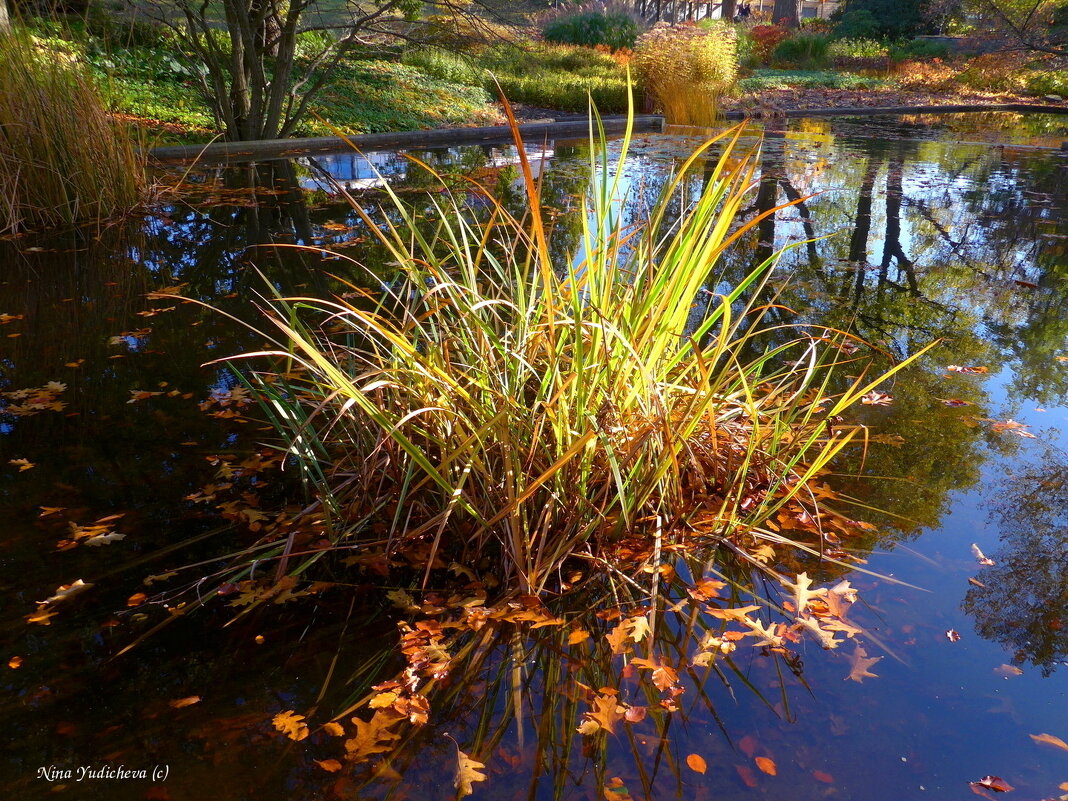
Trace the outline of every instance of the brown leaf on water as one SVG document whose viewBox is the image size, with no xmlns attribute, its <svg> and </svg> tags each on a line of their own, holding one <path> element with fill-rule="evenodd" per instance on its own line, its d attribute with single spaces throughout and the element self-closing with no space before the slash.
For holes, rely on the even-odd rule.
<svg viewBox="0 0 1068 801">
<path fill-rule="evenodd" d="M 613 654 L 622 654 L 631 640 L 631 632 L 633 628 L 633 619 L 625 619 L 605 635 Z"/>
<path fill-rule="evenodd" d="M 938 400 L 945 405 L 949 407 L 957 407 L 970 406 L 975 404 L 965 400 L 953 398 L 943 399 L 939 398 Z"/>
<path fill-rule="evenodd" d="M 770 758 L 762 756 L 754 757 L 754 762 L 760 770 L 766 774 L 773 776 L 777 775 L 777 767 L 775 762 Z"/>
<path fill-rule="evenodd" d="M 343 726 L 335 721 L 331 721 L 323 725 L 323 731 L 332 736 L 343 736 L 345 733 Z"/>
<path fill-rule="evenodd" d="M 950 629 L 945 632 L 945 635 L 950 642 L 955 643 L 961 640 L 961 636 L 955 629 Z"/>
<path fill-rule="evenodd" d="M 179 699 L 174 699 L 168 702 L 169 706 L 175 709 L 186 707 L 199 703 L 201 700 L 201 696 L 190 696 Z"/>
<path fill-rule="evenodd" d="M 320 766 L 324 770 L 328 772 L 333 773 L 340 771 L 343 765 L 336 759 L 327 759 L 325 760 L 314 760 L 316 764 Z"/>
<path fill-rule="evenodd" d="M 985 555 L 976 543 L 971 544 L 971 552 L 979 564 L 983 566 L 992 566 L 996 564 L 996 562 Z"/>
<path fill-rule="evenodd" d="M 1018 676 L 1023 674 L 1023 670 L 1015 666 L 1007 664 L 1003 664 L 994 669 L 994 673 L 1000 677 L 1007 679 L 1013 677 Z"/>
<path fill-rule="evenodd" d="M 472 759 L 462 751 L 458 751 L 458 767 L 455 785 L 461 798 L 470 795 L 474 792 L 473 783 L 487 780 L 486 774 L 480 771 L 485 768 L 484 763 Z"/>
<path fill-rule="evenodd" d="M 987 367 L 977 366 L 967 366 L 950 365 L 946 368 L 950 372 L 965 374 L 974 374 L 979 375 L 988 373 L 989 371 Z"/>
<path fill-rule="evenodd" d="M 8 667 L 12 669 L 18 669 L 23 663 L 23 658 L 20 656 L 14 656 L 8 660 Z"/>
<path fill-rule="evenodd" d="M 568 645 L 573 645 L 581 643 L 590 638 L 589 632 L 584 629 L 574 629 L 569 633 L 568 640 Z"/>
<path fill-rule="evenodd" d="M 997 792 L 1009 792 L 1013 790 L 1013 786 L 1000 777 L 994 776 L 986 776 L 975 782 L 970 782 L 969 785 L 973 791 L 981 795 L 986 795 L 981 790 L 982 787 Z"/>
<path fill-rule="evenodd" d="M 864 648 L 858 645 L 850 658 L 850 671 L 845 680 L 852 680 L 862 684 L 864 678 L 874 678 L 879 676 L 870 672 L 869 668 L 873 666 L 884 657 L 868 657 Z"/>
<path fill-rule="evenodd" d="M 24 458 L 9 459 L 9 465 L 16 466 L 19 468 L 19 472 L 23 472 L 31 469 L 35 467 L 35 464 Z"/>
<path fill-rule="evenodd" d="M 287 710 L 275 715 L 272 722 L 276 729 L 290 739 L 295 741 L 299 741 L 308 737 L 310 733 L 309 729 L 305 722 L 305 717 L 296 713 L 292 710 Z"/>
<path fill-rule="evenodd" d="M 1028 735 L 1037 743 L 1041 743 L 1046 744 L 1068 751 L 1068 743 L 1056 736 L 1048 734 L 1040 734 L 1038 735 Z"/>
<path fill-rule="evenodd" d="M 707 764 L 705 759 L 696 753 L 691 753 L 686 758 L 686 765 L 692 770 L 700 774 L 705 774 L 707 770 Z"/>
<path fill-rule="evenodd" d="M 586 723 L 591 722 L 601 729 L 613 733 L 615 724 L 624 719 L 625 711 L 614 695 L 606 693 L 595 697 L 589 711 L 585 713 Z M 595 733 L 587 726 L 585 731 L 580 732 L 584 734 Z"/>
<path fill-rule="evenodd" d="M 144 603 L 147 599 L 147 595 L 141 591 L 130 596 L 127 600 L 127 607 L 135 607 Z"/>
<path fill-rule="evenodd" d="M 623 781 L 620 777 L 612 777 L 604 787 L 604 798 L 608 801 L 633 801 L 633 797 L 629 793 Z"/>
<path fill-rule="evenodd" d="M 637 723 L 645 719 L 647 715 L 647 707 L 643 706 L 630 706 L 626 708 L 624 716 L 627 721 L 631 723 Z"/>
<path fill-rule="evenodd" d="M 817 770 L 813 770 L 812 775 L 816 780 L 824 783 L 831 784 L 835 782 L 834 778 L 831 774 Z"/>
<path fill-rule="evenodd" d="M 888 394 L 882 393 L 872 390 L 861 398 L 861 403 L 865 405 L 884 406 L 890 406 L 893 402 L 893 397 Z"/>
</svg>

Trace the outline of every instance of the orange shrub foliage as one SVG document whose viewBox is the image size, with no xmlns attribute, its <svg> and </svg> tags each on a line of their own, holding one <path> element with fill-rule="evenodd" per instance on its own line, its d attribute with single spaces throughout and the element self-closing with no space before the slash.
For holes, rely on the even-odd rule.
<svg viewBox="0 0 1068 801">
<path fill-rule="evenodd" d="M 756 25 L 750 31 L 750 35 L 753 41 L 755 52 L 761 63 L 767 64 L 775 48 L 790 35 L 789 30 L 778 25 Z"/>
</svg>

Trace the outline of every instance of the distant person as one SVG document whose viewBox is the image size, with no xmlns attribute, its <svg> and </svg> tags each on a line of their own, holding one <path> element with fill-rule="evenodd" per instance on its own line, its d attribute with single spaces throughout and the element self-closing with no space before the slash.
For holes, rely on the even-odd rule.
<svg viewBox="0 0 1068 801">
<path fill-rule="evenodd" d="M 740 20 L 748 19 L 751 14 L 751 5 L 748 3 L 743 3 L 737 8 L 736 18 Z"/>
</svg>

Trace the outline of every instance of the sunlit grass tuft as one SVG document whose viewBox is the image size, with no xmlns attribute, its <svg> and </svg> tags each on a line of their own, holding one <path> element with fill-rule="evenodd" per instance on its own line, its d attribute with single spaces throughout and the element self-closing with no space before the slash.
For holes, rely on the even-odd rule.
<svg viewBox="0 0 1068 801">
<path fill-rule="evenodd" d="M 729 542 L 746 536 L 793 499 L 857 432 L 834 419 L 886 376 L 866 380 L 862 365 L 850 364 L 854 376 L 835 392 L 835 367 L 854 358 L 831 333 L 765 323 L 764 284 L 777 259 L 773 256 L 723 295 L 705 289 L 722 255 L 761 219 L 739 222 L 754 183 L 755 155 L 735 129 L 717 136 L 694 154 L 641 224 L 629 225 L 618 212 L 624 191 L 601 136 L 591 147 L 593 175 L 579 252 L 567 260 L 553 259 L 535 178 L 523 159 L 527 212 L 517 217 L 479 187 L 432 194 L 429 234 L 413 209 L 389 190 L 387 224 L 377 222 L 353 200 L 354 208 L 390 255 L 399 277 L 377 297 L 359 299 L 277 298 L 266 308 L 271 346 L 251 355 L 262 367 L 252 380 L 319 495 L 311 516 L 325 518 L 335 547 L 387 540 L 393 549 L 420 547 L 426 572 L 452 564 L 468 565 L 522 593 L 536 593 L 558 585 L 558 570 L 575 553 L 594 555 L 624 533 L 667 534 L 700 518 L 703 532 Z M 713 144 L 722 151 L 699 198 L 679 209 L 682 178 Z M 286 558 L 289 572 L 304 573 L 308 562 Z"/>
<path fill-rule="evenodd" d="M 144 164 L 130 140 L 106 114 L 96 88 L 76 64 L 66 62 L 55 53 L 38 51 L 31 36 L 15 31 L 0 36 L 0 172 L 0 231 L 67 225 L 110 217 L 127 211 L 140 201 L 144 185 Z"/>
</svg>

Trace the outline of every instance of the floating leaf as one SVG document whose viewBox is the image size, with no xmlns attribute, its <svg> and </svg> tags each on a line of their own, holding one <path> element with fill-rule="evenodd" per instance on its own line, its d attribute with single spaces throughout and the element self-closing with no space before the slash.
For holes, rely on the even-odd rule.
<svg viewBox="0 0 1068 801">
<path fill-rule="evenodd" d="M 19 467 L 19 472 L 27 471 L 35 467 L 35 464 L 24 458 L 9 459 L 9 464 Z"/>
<path fill-rule="evenodd" d="M 473 794 L 473 783 L 485 781 L 487 777 L 485 773 L 479 772 L 486 767 L 483 763 L 472 759 L 462 751 L 458 751 L 458 767 L 455 785 L 459 792 L 460 798 Z"/>
<path fill-rule="evenodd" d="M 179 699 L 175 699 L 168 702 L 169 706 L 176 709 L 182 708 L 194 705 L 201 701 L 201 697 L 196 695 Z"/>
<path fill-rule="evenodd" d="M 1000 677 L 1005 678 L 1009 678 L 1023 674 L 1023 670 L 1015 666 L 1007 664 L 1003 664 L 994 669 L 994 673 Z"/>
<path fill-rule="evenodd" d="M 292 710 L 287 710 L 275 715 L 272 721 L 275 728 L 290 739 L 296 741 L 303 740 L 309 736 L 310 730 L 305 722 L 305 717 Z"/>
<path fill-rule="evenodd" d="M 961 636 L 955 629 L 951 629 L 947 631 L 946 630 L 945 635 L 950 642 L 954 643 L 960 641 Z"/>
<path fill-rule="evenodd" d="M 864 678 L 872 678 L 879 677 L 875 674 L 870 672 L 868 669 L 882 659 L 882 657 L 868 657 L 865 649 L 858 645 L 856 649 L 850 657 L 850 673 L 847 675 L 846 680 L 852 680 L 862 684 Z"/>
<path fill-rule="evenodd" d="M 1041 734 L 1039 735 L 1029 735 L 1035 742 L 1047 744 L 1059 748 L 1068 752 L 1068 743 L 1058 737 L 1048 734 Z"/>
<path fill-rule="evenodd" d="M 988 368 L 980 366 L 967 366 L 950 365 L 946 368 L 950 372 L 965 374 L 985 374 L 989 372 Z"/>
<path fill-rule="evenodd" d="M 9 659 L 8 663 L 8 667 L 12 669 L 18 669 L 23 663 L 23 658 L 20 656 L 14 656 Z"/>
<path fill-rule="evenodd" d="M 890 394 L 880 393 L 873 390 L 861 397 L 861 403 L 865 405 L 882 406 L 890 406 L 893 402 L 893 398 Z"/>
<path fill-rule="evenodd" d="M 630 706 L 626 708 L 624 716 L 627 721 L 631 723 L 636 723 L 644 720 L 647 715 L 647 707 L 643 706 Z"/>
<path fill-rule="evenodd" d="M 824 783 L 831 784 L 835 782 L 834 778 L 831 774 L 817 770 L 813 770 L 812 775 L 816 780 Z"/>
<path fill-rule="evenodd" d="M 960 399 L 951 398 L 947 399 L 938 399 L 940 402 L 949 407 L 961 407 L 974 405 L 972 402 Z"/>
<path fill-rule="evenodd" d="M 700 774 L 705 774 L 707 770 L 707 764 L 705 759 L 696 753 L 691 753 L 686 758 L 686 765 L 692 770 Z"/>
<path fill-rule="evenodd" d="M 332 721 L 323 725 L 323 729 L 328 735 L 335 736 L 343 736 L 345 733 L 343 726 L 336 722 Z"/>
<path fill-rule="evenodd" d="M 320 766 L 324 770 L 328 772 L 333 773 L 340 771 L 343 765 L 336 759 L 327 759 L 325 760 L 314 760 L 316 764 Z"/>
<path fill-rule="evenodd" d="M 760 770 L 766 774 L 773 776 L 777 775 L 777 767 L 775 762 L 770 758 L 762 756 L 757 756 L 754 760 L 755 763 Z"/>
<path fill-rule="evenodd" d="M 971 546 L 971 552 L 979 564 L 985 566 L 992 566 L 996 564 L 995 561 L 985 556 L 981 549 L 974 542 Z"/>
<path fill-rule="evenodd" d="M 984 788 L 992 790 L 996 792 L 1007 792 L 1011 791 L 1015 788 L 999 776 L 986 776 L 978 781 L 968 783 L 973 791 L 981 793 L 977 788 Z"/>
<path fill-rule="evenodd" d="M 147 595 L 141 591 L 130 596 L 127 600 L 127 606 L 132 608 L 143 604 L 147 599 Z"/>
<path fill-rule="evenodd" d="M 604 787 L 604 794 L 607 801 L 634 801 L 626 787 L 622 779 L 618 777 L 612 777 Z"/>
</svg>

